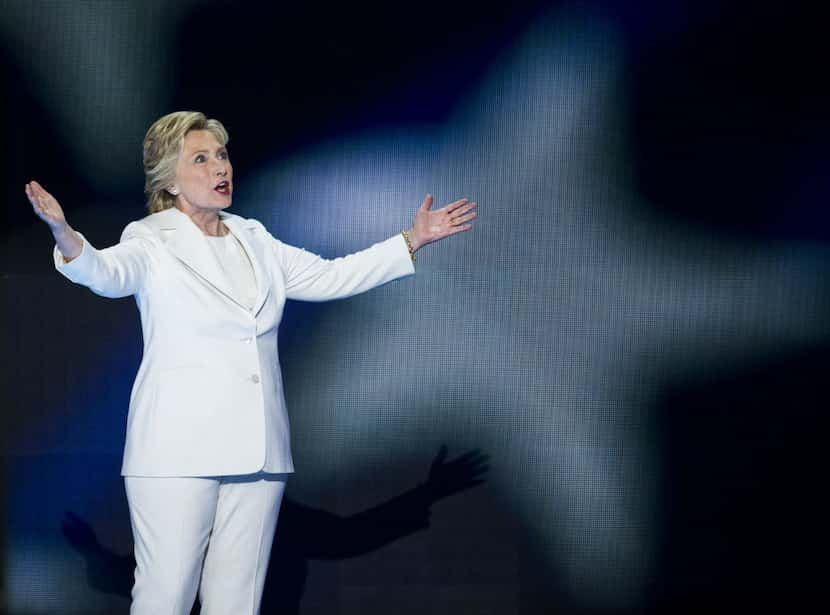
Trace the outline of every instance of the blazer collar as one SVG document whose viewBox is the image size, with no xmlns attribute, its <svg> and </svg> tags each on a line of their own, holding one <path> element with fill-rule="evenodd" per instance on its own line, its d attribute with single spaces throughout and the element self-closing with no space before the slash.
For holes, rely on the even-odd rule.
<svg viewBox="0 0 830 615">
<path fill-rule="evenodd" d="M 186 214 L 174 207 L 157 214 L 164 217 L 160 222 L 159 227 L 166 245 L 173 255 L 205 282 L 231 301 L 248 311 L 234 296 L 226 276 L 220 267 L 202 232 Z M 257 288 L 257 294 L 252 311 L 254 315 L 260 311 L 267 297 L 270 286 L 266 280 L 264 265 L 266 258 L 263 247 L 255 240 L 250 230 L 256 227 L 237 215 L 219 212 L 220 218 L 242 245 L 253 267 Z"/>
</svg>

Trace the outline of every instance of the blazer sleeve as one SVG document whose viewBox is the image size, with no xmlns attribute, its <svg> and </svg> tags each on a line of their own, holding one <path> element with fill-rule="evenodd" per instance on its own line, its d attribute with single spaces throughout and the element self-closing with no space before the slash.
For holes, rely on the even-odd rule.
<svg viewBox="0 0 830 615">
<path fill-rule="evenodd" d="M 135 294 L 141 290 L 149 274 L 152 250 L 155 240 L 150 230 L 138 222 L 132 222 L 125 227 L 119 243 L 111 247 L 98 250 L 80 233 L 83 242 L 81 254 L 68 263 L 55 245 L 53 252 L 53 258 L 56 270 L 73 282 L 87 287 L 98 295 L 111 298 L 119 298 Z"/>
<path fill-rule="evenodd" d="M 273 256 L 284 275 L 287 299 L 310 301 L 325 301 L 353 296 L 399 278 L 414 274 L 415 269 L 404 239 L 400 234 L 350 255 L 329 260 L 302 249 L 287 245 L 269 235 Z"/>
</svg>

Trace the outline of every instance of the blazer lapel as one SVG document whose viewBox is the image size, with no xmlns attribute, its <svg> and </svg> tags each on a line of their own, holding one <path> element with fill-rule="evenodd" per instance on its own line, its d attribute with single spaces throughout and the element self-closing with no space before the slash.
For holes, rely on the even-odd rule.
<svg viewBox="0 0 830 615">
<path fill-rule="evenodd" d="M 257 227 L 249 223 L 243 218 L 226 214 L 221 211 L 220 216 L 222 220 L 240 242 L 248 256 L 253 268 L 257 287 L 257 294 L 252 311 L 255 315 L 260 311 L 266 300 L 271 286 L 267 282 L 264 264 L 267 260 L 264 246 L 257 242 L 249 232 Z"/>
<path fill-rule="evenodd" d="M 171 208 L 158 215 L 164 215 L 165 219 L 160 223 L 159 228 L 171 253 L 195 274 L 216 290 L 235 303 L 239 305 L 232 293 L 225 275 L 220 269 L 215 257 L 207 243 L 202 232 L 190 219 L 187 215 L 175 208 Z"/>
</svg>

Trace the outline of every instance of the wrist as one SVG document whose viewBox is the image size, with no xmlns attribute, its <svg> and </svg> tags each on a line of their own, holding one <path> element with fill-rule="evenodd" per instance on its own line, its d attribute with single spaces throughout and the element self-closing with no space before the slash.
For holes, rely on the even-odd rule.
<svg viewBox="0 0 830 615">
<path fill-rule="evenodd" d="M 409 230 L 401 230 L 401 236 L 402 236 L 408 251 L 410 257 L 413 263 L 416 261 L 415 250 L 413 246 L 410 233 L 411 229 Z"/>
<path fill-rule="evenodd" d="M 65 237 L 72 231 L 71 227 L 65 221 L 54 226 L 50 225 L 50 229 L 55 239 L 58 240 Z"/>
<path fill-rule="evenodd" d="M 408 243 L 411 247 L 413 253 L 422 247 L 423 247 L 424 243 L 421 238 L 412 227 L 408 229 L 407 228 L 406 233 L 409 239 Z"/>
</svg>

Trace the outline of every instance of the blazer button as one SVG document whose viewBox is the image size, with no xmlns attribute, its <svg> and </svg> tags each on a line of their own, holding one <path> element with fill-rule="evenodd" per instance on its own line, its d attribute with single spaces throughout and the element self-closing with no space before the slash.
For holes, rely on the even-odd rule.
<svg viewBox="0 0 830 615">
<path fill-rule="evenodd" d="M 255 374 L 251 376 L 250 379 L 255 384 L 260 382 L 260 379 L 258 375 Z"/>
</svg>

